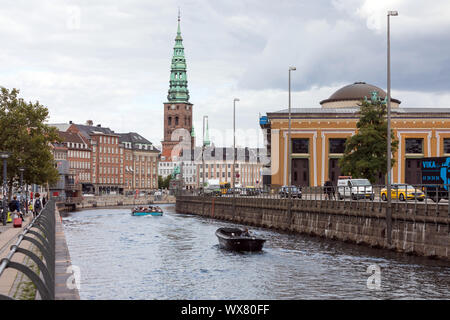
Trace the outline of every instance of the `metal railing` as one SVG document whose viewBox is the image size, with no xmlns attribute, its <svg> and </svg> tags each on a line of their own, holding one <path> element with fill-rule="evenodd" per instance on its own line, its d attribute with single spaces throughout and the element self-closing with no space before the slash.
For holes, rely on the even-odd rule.
<svg viewBox="0 0 450 320">
<path fill-rule="evenodd" d="M 212 188 L 182 190 L 178 190 L 176 195 L 218 197 L 231 197 L 235 196 L 246 197 L 270 199 L 288 199 L 303 200 L 356 202 L 365 201 L 382 203 L 387 201 L 387 193 L 386 186 L 382 185 L 364 185 L 352 187 L 351 186 L 333 186 L 301 187 L 277 187 L 255 188 L 230 188 L 226 189 Z M 441 205 L 450 204 L 440 200 L 448 200 L 450 197 L 450 185 L 422 184 L 413 186 L 405 184 L 395 184 L 391 186 L 391 198 L 393 205 L 398 207 L 403 203 L 422 203 L 426 205 L 430 203 L 438 203 Z"/>
<path fill-rule="evenodd" d="M 0 278 L 5 270 L 8 268 L 16 269 L 26 275 L 36 287 L 42 300 L 55 300 L 55 201 L 50 199 L 40 213 L 35 216 L 32 220 L 19 235 L 16 243 L 10 247 L 10 251 L 6 258 L 0 260 Z M 36 274 L 30 267 L 20 263 L 12 261 L 13 256 L 17 253 L 21 253 L 30 258 L 37 266 L 39 270 Z M 43 260 L 35 253 L 30 250 L 19 247 L 25 242 L 29 242 L 35 246 L 39 250 Z M 0 295 L 0 299 L 5 300 L 14 298 L 4 295 Z"/>
</svg>

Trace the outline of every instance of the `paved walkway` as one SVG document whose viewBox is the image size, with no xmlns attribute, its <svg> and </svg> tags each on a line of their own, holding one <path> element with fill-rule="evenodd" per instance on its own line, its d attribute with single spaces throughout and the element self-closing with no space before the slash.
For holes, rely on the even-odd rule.
<svg viewBox="0 0 450 320">
<path fill-rule="evenodd" d="M 22 225 L 22 228 L 14 228 L 12 223 L 8 223 L 4 226 L 0 222 L 0 260 L 4 258 L 9 254 L 11 245 L 15 244 L 18 240 L 18 236 L 23 230 L 31 221 L 33 216 L 29 213 Z M 0 294 L 8 296 L 12 296 L 15 292 L 11 292 L 14 286 L 14 282 L 18 273 L 16 269 L 7 268 L 3 273 L 0 279 Z M 23 254 L 17 253 L 13 255 L 12 261 L 22 263 L 25 257 Z M 31 242 L 24 242 L 21 246 L 27 250 L 31 246 Z"/>
<path fill-rule="evenodd" d="M 61 218 L 56 208 L 56 214 L 55 265 L 55 300 L 80 300 L 78 291 L 73 280 L 74 276 L 71 269 L 71 261 L 63 229 Z M 4 258 L 9 254 L 11 245 L 15 244 L 18 240 L 18 236 L 23 230 L 32 220 L 32 215 L 29 214 L 22 225 L 22 228 L 14 228 L 11 222 L 4 226 L 0 223 L 0 260 Z M 18 299 L 21 297 L 13 297 L 17 290 L 18 283 L 21 278 L 18 271 L 7 267 L 0 278 L 0 294 L 12 297 Z M 23 264 L 25 256 L 20 253 L 15 253 L 11 260 Z M 30 242 L 26 241 L 21 243 L 21 247 L 28 249 L 32 246 Z M 36 292 L 37 299 L 39 299 L 39 293 Z M 29 278 L 25 276 L 26 280 Z"/>
</svg>

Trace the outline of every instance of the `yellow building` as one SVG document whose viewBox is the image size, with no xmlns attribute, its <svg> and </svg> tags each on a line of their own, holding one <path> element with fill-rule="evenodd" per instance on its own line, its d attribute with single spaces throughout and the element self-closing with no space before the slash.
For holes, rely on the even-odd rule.
<svg viewBox="0 0 450 320">
<path fill-rule="evenodd" d="M 359 119 L 359 105 L 365 97 L 370 98 L 375 91 L 382 100 L 386 97 L 386 92 L 375 86 L 361 82 L 357 82 L 339 89 L 327 99 L 320 102 L 321 108 L 291 108 L 291 129 L 292 151 L 291 176 L 293 185 L 306 186 L 319 186 L 329 179 L 336 183 L 338 177 L 341 173 L 338 164 L 338 159 L 343 156 L 345 139 L 356 133 L 356 124 Z M 406 108 L 400 107 L 401 101 L 391 98 L 391 127 L 396 137 L 399 141 L 398 151 L 393 155 L 396 160 L 391 173 L 393 183 L 421 184 L 420 158 L 450 155 L 450 108 Z M 267 113 L 267 117 L 261 123 L 261 128 L 266 129 L 267 150 L 270 155 L 270 177 L 265 178 L 263 183 L 277 186 L 288 184 L 288 164 L 287 160 L 288 148 L 288 122 L 289 116 L 288 109 Z M 384 183 L 384 177 L 380 177 L 380 183 Z"/>
</svg>

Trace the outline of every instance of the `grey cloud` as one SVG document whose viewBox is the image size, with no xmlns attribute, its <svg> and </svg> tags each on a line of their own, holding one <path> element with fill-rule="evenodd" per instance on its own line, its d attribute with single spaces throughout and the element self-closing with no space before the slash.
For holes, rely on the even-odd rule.
<svg viewBox="0 0 450 320">
<path fill-rule="evenodd" d="M 58 1 L 4 0 L 0 9 L 0 35 L 3 45 L 0 51 L 0 86 L 21 88 L 26 100 L 38 100 L 49 107 L 52 122 L 72 121 L 83 122 L 88 118 L 121 131 L 136 131 L 155 142 L 162 139 L 162 104 L 166 99 L 169 84 L 170 64 L 177 25 L 177 9 L 181 6 L 181 27 L 187 59 L 189 87 L 195 118 L 200 119 L 203 114 L 210 114 L 211 122 L 221 129 L 229 128 L 229 109 L 233 96 L 240 96 L 242 100 L 239 125 L 246 127 L 257 127 L 257 113 L 285 108 L 287 99 L 282 91 L 287 91 L 287 69 L 292 64 L 298 68 L 292 75 L 293 90 L 311 92 L 312 87 L 332 87 L 356 81 L 364 81 L 385 87 L 386 44 L 385 31 L 368 29 L 366 18 L 355 13 L 366 1 L 350 1 L 327 0 L 313 1 L 281 0 L 216 1 L 134 0 Z M 450 43 L 445 20 L 441 16 L 435 24 L 432 20 L 434 11 L 429 12 L 423 20 L 423 29 L 413 23 L 422 16 L 420 1 L 415 1 L 408 13 L 405 7 L 392 27 L 392 90 L 447 92 L 450 74 L 448 53 Z M 277 92 L 278 99 L 272 99 L 273 91 Z"/>
<path fill-rule="evenodd" d="M 266 45 L 262 50 L 254 53 L 254 64 L 246 70 L 238 82 L 240 88 L 250 89 L 287 88 L 287 70 L 290 64 L 298 67 L 292 75 L 297 90 L 307 90 L 314 86 L 325 86 L 343 82 L 349 83 L 362 80 L 384 87 L 386 86 L 386 33 L 368 29 L 365 21 L 337 8 L 332 19 L 329 15 L 321 15 L 319 10 L 302 19 L 276 22 L 272 20 L 273 30 L 267 34 Z M 396 31 L 401 20 L 394 20 L 391 27 L 391 54 L 392 80 L 399 90 L 447 91 L 450 78 L 450 62 L 447 53 L 450 48 L 450 33 L 434 35 L 429 32 L 414 32 Z"/>
</svg>

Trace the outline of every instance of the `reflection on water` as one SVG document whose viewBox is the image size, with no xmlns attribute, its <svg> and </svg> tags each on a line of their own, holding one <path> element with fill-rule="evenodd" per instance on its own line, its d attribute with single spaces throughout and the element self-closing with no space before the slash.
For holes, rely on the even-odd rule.
<svg viewBox="0 0 450 320">
<path fill-rule="evenodd" d="M 73 264 L 81 268 L 81 282 L 80 295 L 82 299 L 450 299 L 450 265 L 441 261 L 412 257 L 365 247 L 305 236 L 277 232 L 265 229 L 249 228 L 267 240 L 261 253 L 236 253 L 219 249 L 215 231 L 219 227 L 236 225 L 231 223 L 187 215 L 175 214 L 173 205 L 162 206 L 165 213 L 160 217 L 147 216 L 135 217 L 130 215 L 130 209 L 100 209 L 75 212 L 62 219 Z M 370 275 L 366 271 L 370 265 L 378 265 L 381 269 L 381 290 L 368 289 L 367 280 Z"/>
</svg>

